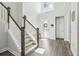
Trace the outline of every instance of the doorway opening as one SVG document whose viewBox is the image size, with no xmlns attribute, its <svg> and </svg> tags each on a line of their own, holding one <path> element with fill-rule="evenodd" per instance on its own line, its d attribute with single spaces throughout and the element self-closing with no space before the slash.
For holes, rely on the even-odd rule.
<svg viewBox="0 0 79 59">
<path fill-rule="evenodd" d="M 57 16 L 59 17 L 55 17 L 55 26 L 56 24 L 55 29 L 55 36 L 56 40 L 64 40 L 64 16 Z"/>
</svg>

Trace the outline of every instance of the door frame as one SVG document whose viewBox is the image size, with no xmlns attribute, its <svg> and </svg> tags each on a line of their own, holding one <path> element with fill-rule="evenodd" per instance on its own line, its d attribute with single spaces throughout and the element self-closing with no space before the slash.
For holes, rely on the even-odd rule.
<svg viewBox="0 0 79 59">
<path fill-rule="evenodd" d="M 56 34 L 56 27 L 57 23 L 56 25 L 57 18 L 62 18 L 63 17 L 63 21 L 64 23 L 64 16 L 59 16 L 55 16 L 55 41 L 57 39 Z M 63 30 L 63 34 L 64 36 L 65 31 Z M 57 38 L 60 39 L 64 40 L 64 38 Z M 64 29 L 64 24 L 63 24 L 63 28 Z"/>
</svg>

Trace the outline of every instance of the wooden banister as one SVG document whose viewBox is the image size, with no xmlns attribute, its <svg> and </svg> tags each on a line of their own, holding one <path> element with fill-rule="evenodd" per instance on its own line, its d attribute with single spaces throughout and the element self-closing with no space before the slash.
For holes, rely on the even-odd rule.
<svg viewBox="0 0 79 59">
<path fill-rule="evenodd" d="M 7 8 L 1 1 L 0 3 L 7 11 Z"/>
<path fill-rule="evenodd" d="M 37 30 L 32 23 L 27 20 L 25 14 L 23 18 L 23 19 L 29 23 L 35 30 Z"/>
<path fill-rule="evenodd" d="M 7 16 L 8 28 L 9 30 L 9 22 L 10 18 L 9 17 L 10 13 L 10 9 L 12 8 L 8 7 L 7 8 L 7 12 L 8 12 Z"/>
<path fill-rule="evenodd" d="M 38 46 L 36 47 L 39 47 L 39 28 L 37 28 L 37 40 Z"/>
<path fill-rule="evenodd" d="M 0 4 L 7 10 L 8 14 L 8 25 L 9 23 L 9 18 L 10 16 L 12 20 L 13 20 L 13 21 L 20 30 L 21 30 L 20 26 L 18 24 L 12 16 L 11 16 L 10 11 L 11 8 L 10 7 L 6 7 L 1 1 Z"/>
<path fill-rule="evenodd" d="M 18 28 L 21 30 L 20 26 L 18 24 L 15 20 L 11 15 L 12 14 L 9 15 Z"/>
<path fill-rule="evenodd" d="M 21 56 L 25 56 L 25 31 L 24 27 L 21 27 L 22 31 L 21 32 Z"/>
</svg>

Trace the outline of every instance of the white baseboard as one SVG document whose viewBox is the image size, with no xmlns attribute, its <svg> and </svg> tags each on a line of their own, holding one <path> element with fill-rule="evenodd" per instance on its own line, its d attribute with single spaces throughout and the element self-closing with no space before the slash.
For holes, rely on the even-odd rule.
<svg viewBox="0 0 79 59">
<path fill-rule="evenodd" d="M 10 48 L 6 47 L 7 48 L 0 49 L 0 53 L 1 53 L 8 50 L 10 52 L 16 56 L 21 56 L 21 54 L 15 51 Z"/>
<path fill-rule="evenodd" d="M 8 48 L 9 53 L 10 52 L 16 56 L 21 56 L 21 53 L 19 53 L 15 51 L 10 48 Z"/>
<path fill-rule="evenodd" d="M 2 48 L 4 49 L 0 49 L 0 53 L 1 53 L 8 50 L 7 48 Z"/>
</svg>

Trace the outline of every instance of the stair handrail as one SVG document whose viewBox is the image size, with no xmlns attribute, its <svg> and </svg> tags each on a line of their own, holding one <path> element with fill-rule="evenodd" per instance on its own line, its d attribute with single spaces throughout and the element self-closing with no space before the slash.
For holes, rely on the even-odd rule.
<svg viewBox="0 0 79 59">
<path fill-rule="evenodd" d="M 15 20 L 10 13 L 10 9 L 12 9 L 10 7 L 6 7 L 1 1 L 0 3 L 5 9 L 6 9 L 9 14 L 8 13 L 8 18 L 9 16 L 20 30 L 21 30 L 20 26 L 18 24 Z M 9 24 L 9 19 L 8 22 Z"/>
<path fill-rule="evenodd" d="M 9 15 L 14 22 L 20 30 L 21 30 L 20 26 L 18 24 L 14 19 L 11 14 Z"/>
<path fill-rule="evenodd" d="M 1 1 L 0 3 L 7 11 L 7 8 Z"/>
<path fill-rule="evenodd" d="M 29 21 L 28 21 L 26 16 L 24 15 L 23 19 L 29 23 L 35 30 L 37 30 L 35 26 Z"/>
</svg>

